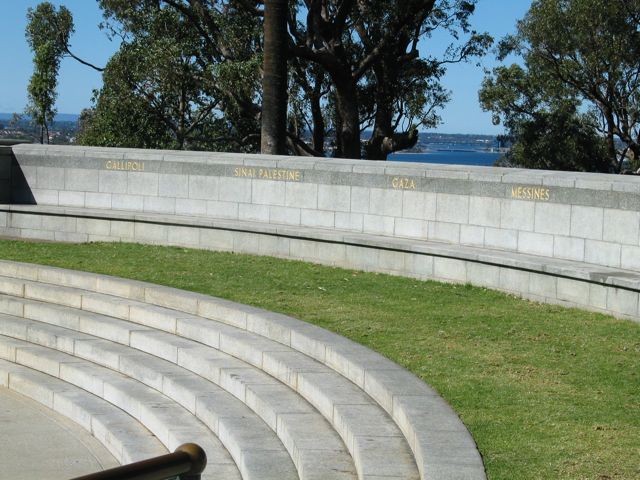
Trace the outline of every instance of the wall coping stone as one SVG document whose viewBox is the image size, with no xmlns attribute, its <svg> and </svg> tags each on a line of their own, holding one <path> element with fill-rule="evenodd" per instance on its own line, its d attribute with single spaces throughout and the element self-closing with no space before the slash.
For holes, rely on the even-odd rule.
<svg viewBox="0 0 640 480">
<path fill-rule="evenodd" d="M 519 184 L 549 186 L 640 194 L 640 176 L 633 176 L 595 173 L 518 169 L 494 167 L 447 165 L 435 164 L 421 164 L 410 162 L 385 162 L 361 160 L 280 156 L 207 152 L 194 152 L 96 147 L 20 144 L 12 147 L 14 154 L 27 154 L 57 158 L 93 159 L 97 160 L 112 159 L 158 161 L 222 166 L 232 164 L 273 168 L 297 168 L 329 172 L 358 173 L 367 173 L 390 176 L 403 175 L 428 179 L 443 178 L 509 184 Z"/>
</svg>

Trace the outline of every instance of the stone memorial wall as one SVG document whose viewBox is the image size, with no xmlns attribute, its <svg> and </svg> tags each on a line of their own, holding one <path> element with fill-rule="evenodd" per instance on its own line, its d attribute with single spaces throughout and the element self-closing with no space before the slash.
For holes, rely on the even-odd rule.
<svg viewBox="0 0 640 480">
<path fill-rule="evenodd" d="M 476 167 L 251 155 L 28 145 L 14 145 L 9 206 L 4 209 L 5 223 L 0 223 L 0 234 L 76 241 L 99 240 L 143 241 L 275 255 L 400 274 L 482 284 L 538 299 L 566 302 L 637 318 L 640 259 L 640 177 Z M 611 300 L 595 288 L 612 282 L 635 297 Z M 567 277 L 572 283 L 564 288 L 571 299 L 561 297 L 559 284 Z M 540 288 L 531 287 L 537 274 L 547 275 Z M 581 281 L 580 299 L 574 291 L 576 279 Z M 611 308 L 618 301 L 626 305 Z"/>
</svg>

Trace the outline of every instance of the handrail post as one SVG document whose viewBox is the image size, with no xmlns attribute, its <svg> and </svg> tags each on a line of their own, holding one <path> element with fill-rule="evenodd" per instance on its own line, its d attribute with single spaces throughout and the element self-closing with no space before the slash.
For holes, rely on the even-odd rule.
<svg viewBox="0 0 640 480">
<path fill-rule="evenodd" d="M 191 469 L 187 472 L 181 475 L 180 476 L 180 480 L 201 480 L 201 475 L 206 467 L 207 461 L 206 453 L 199 445 L 192 443 L 187 443 L 176 448 L 175 453 L 180 452 L 186 453 L 190 459 Z"/>
<path fill-rule="evenodd" d="M 206 453 L 198 444 L 188 443 L 180 446 L 172 453 L 94 473 L 72 479 L 73 480 L 162 480 L 177 477 L 181 480 L 200 480 L 207 463 Z"/>
</svg>

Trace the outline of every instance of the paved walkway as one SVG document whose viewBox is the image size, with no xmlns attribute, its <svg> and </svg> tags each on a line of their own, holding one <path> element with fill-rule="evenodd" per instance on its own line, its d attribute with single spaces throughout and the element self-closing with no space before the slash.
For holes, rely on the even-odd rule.
<svg viewBox="0 0 640 480">
<path fill-rule="evenodd" d="M 18 479 L 23 480 L 66 479 L 117 466 L 116 460 L 94 437 L 77 425 L 51 410 L 44 408 L 32 400 L 0 386 L 0 480 Z"/>
</svg>

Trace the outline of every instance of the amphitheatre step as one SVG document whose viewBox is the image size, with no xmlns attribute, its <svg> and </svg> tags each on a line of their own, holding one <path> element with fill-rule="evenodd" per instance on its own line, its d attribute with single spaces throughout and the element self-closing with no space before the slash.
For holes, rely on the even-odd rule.
<svg viewBox="0 0 640 480">
<path fill-rule="evenodd" d="M 384 410 L 356 385 L 324 365 L 279 343 L 233 327 L 161 307 L 154 307 L 150 316 L 144 303 L 67 287 L 24 281 L 24 297 L 69 305 L 78 305 L 93 312 L 107 313 L 125 319 L 146 321 L 151 316 L 168 320 L 172 329 L 188 338 L 196 339 L 263 370 L 289 385 L 320 411 L 342 437 L 353 457 L 357 471 L 363 476 L 376 475 L 410 479 L 419 476 L 410 450 L 400 430 Z M 246 370 L 244 365 L 224 356 L 215 355 L 215 363 L 223 362 L 220 371 L 209 372 L 212 362 L 210 349 L 202 349 L 195 343 L 165 332 L 144 330 L 140 331 L 135 323 L 131 323 L 128 332 L 122 330 L 126 322 L 116 322 L 121 335 L 110 333 L 111 318 L 104 317 L 92 322 L 99 327 L 90 332 L 95 335 L 121 341 L 135 348 L 180 364 L 220 384 L 245 402 L 248 384 L 273 384 L 272 378 L 259 371 Z M 59 317 L 69 318 L 73 312 L 51 313 L 47 304 L 41 304 L 34 309 L 29 301 L 25 300 L 25 317 L 45 321 Z M 306 437 L 329 441 L 330 433 L 326 428 L 324 434 L 316 430 Z M 301 420 L 298 413 L 293 419 L 280 415 L 281 425 L 292 424 Z M 89 359 L 113 357 L 118 356 L 98 351 Z M 303 424 L 320 426 L 323 422 L 310 420 Z M 303 458 L 313 459 L 317 452 L 309 451 Z M 286 429 L 290 432 L 303 430 L 292 426 Z M 228 367 L 240 368 L 229 375 Z M 336 438 L 333 448 L 325 448 L 335 451 L 338 447 Z M 316 451 L 321 442 L 312 442 Z M 88 314 L 78 313 L 80 321 Z M 307 450 L 300 447 L 296 446 L 295 451 Z M 79 330 L 87 332 L 80 324 Z M 339 464 L 347 464 L 344 458 Z M 86 358 L 87 353 L 79 353 Z"/>
<path fill-rule="evenodd" d="M 286 465 L 287 455 L 274 432 L 247 407 L 230 394 L 208 381 L 173 363 L 124 345 L 102 340 L 52 324 L 0 315 L 0 334 L 22 339 L 54 348 L 60 346 L 78 357 L 112 369 L 137 380 L 146 385 L 161 391 L 194 414 L 216 433 L 241 469 L 244 478 L 255 478 L 250 469 L 246 474 L 244 464 L 259 466 L 263 469 L 271 462 Z M 344 446 L 323 422 L 318 427 L 318 415 L 306 415 L 296 410 L 295 417 L 287 419 L 280 418 L 280 433 L 302 478 L 350 479 L 355 478 L 349 456 L 344 451 L 336 450 Z M 63 316 L 62 308 L 40 304 L 38 314 L 49 320 Z M 265 445 L 277 445 L 281 451 L 269 450 L 269 461 L 259 462 L 266 449 Z M 306 420 L 292 435 L 286 430 L 295 428 L 293 420 Z M 100 316 L 95 316 L 102 318 L 103 331 L 108 331 L 111 318 Z M 35 302 L 25 301 L 25 313 L 30 314 Z M 313 435 L 313 441 L 306 447 L 301 441 L 308 440 L 309 433 Z M 80 340 L 74 349 L 74 339 Z M 307 412 L 315 413 L 308 407 Z M 319 463 L 319 456 L 324 460 Z"/>
<path fill-rule="evenodd" d="M 208 463 L 203 479 L 241 479 L 240 475 L 230 455 L 211 431 L 187 411 L 162 394 L 126 376 L 59 351 L 40 346 L 13 338 L 0 335 L 1 359 L 44 373 L 80 388 L 87 390 L 126 412 L 142 424 L 157 437 L 168 450 L 172 451 L 180 445 L 193 440 L 207 451 Z M 266 475 L 245 477 L 247 478 L 296 478 L 295 471 L 292 476 L 281 475 L 270 477 Z"/>
<path fill-rule="evenodd" d="M 120 371 L 146 383 L 155 382 L 152 386 L 165 385 L 184 374 L 185 370 L 173 364 L 177 363 L 224 387 L 243 402 L 255 402 L 255 408 L 279 435 L 286 446 L 300 472 L 312 472 L 319 478 L 355 478 L 354 466 L 341 440 L 322 417 L 310 406 L 293 392 L 268 375 L 245 363 L 222 352 L 195 342 L 160 331 L 140 330 L 136 324 L 97 314 L 31 300 L 0 296 L 0 308 L 22 313 L 25 318 L 50 323 L 63 319 L 81 332 L 87 333 L 135 347 L 137 351 L 123 345 L 113 345 L 103 341 L 81 342 L 73 354 Z M 417 474 L 408 449 L 401 440 L 401 433 L 381 409 L 372 403 L 368 396 L 340 376 L 344 390 L 341 394 L 343 398 L 358 399 L 377 413 L 375 426 L 368 427 L 368 435 L 354 435 L 358 428 L 350 417 L 336 415 L 355 452 L 363 451 L 362 443 L 367 444 L 371 454 L 360 455 L 358 465 L 365 476 L 373 469 L 372 465 L 375 442 L 384 445 L 389 454 L 377 455 L 389 461 L 387 472 L 395 472 L 402 478 L 411 478 Z M 32 323 L 23 334 L 34 341 L 43 341 L 49 345 L 60 343 L 57 339 L 66 337 L 64 329 L 51 326 L 48 339 L 40 340 L 47 325 L 41 324 L 37 328 Z M 271 343 L 274 350 L 289 350 L 289 348 L 258 336 L 257 342 Z M 79 334 L 75 331 L 66 334 L 69 338 L 65 345 L 73 345 L 72 339 Z M 243 335 L 248 334 L 223 324 L 224 329 Z M 326 370 L 325 366 L 316 362 L 316 367 Z M 350 406 L 337 406 L 342 412 Z M 384 437 L 375 436 L 376 431 L 384 433 Z M 361 411 L 359 420 L 367 420 Z M 208 335 L 207 331 L 201 330 L 203 337 Z M 5 331 L 15 331 L 7 325 Z M 165 308 L 165 316 L 171 312 Z M 207 323 L 217 322 L 199 319 Z M 325 410 L 331 411 L 331 403 Z M 156 356 L 145 355 L 142 351 Z"/>
<path fill-rule="evenodd" d="M 168 453 L 166 447 L 145 427 L 127 413 L 101 398 L 62 380 L 21 365 L 0 359 L 0 385 L 28 397 L 68 418 L 85 429 L 107 448 L 120 464 L 125 464 Z M 8 347 L 6 340 L 4 346 Z"/>
<path fill-rule="evenodd" d="M 173 319 L 159 315 L 164 310 L 155 310 L 153 306 L 177 310 L 176 329 L 180 318 L 203 317 L 238 328 L 288 347 L 313 359 L 345 377 L 363 390 L 383 408 L 399 427 L 411 448 L 423 480 L 455 478 L 485 479 L 481 458 L 473 440 L 459 418 L 439 395 L 412 374 L 369 349 L 322 329 L 283 315 L 204 295 L 146 283 L 113 277 L 44 266 L 0 260 L 0 274 L 5 277 L 0 285 L 7 294 L 23 297 L 28 281 L 47 283 L 53 286 L 79 287 L 91 293 L 100 293 L 131 300 L 144 302 L 149 313 L 145 325 L 135 326 L 144 333 L 151 326 L 171 331 Z M 246 392 L 247 404 L 271 425 L 275 424 L 278 413 L 265 408 L 265 398 L 273 403 L 273 396 L 288 388 L 280 385 L 253 385 Z M 140 312 L 130 306 L 128 311 L 142 322 Z M 20 304 L 15 304 L 11 313 L 22 316 Z M 126 311 L 119 302 L 115 302 L 121 312 Z M 75 293 L 75 303 L 83 298 Z M 93 297 L 88 304 L 98 305 Z M 154 317 L 158 323 L 148 323 Z"/>
</svg>

